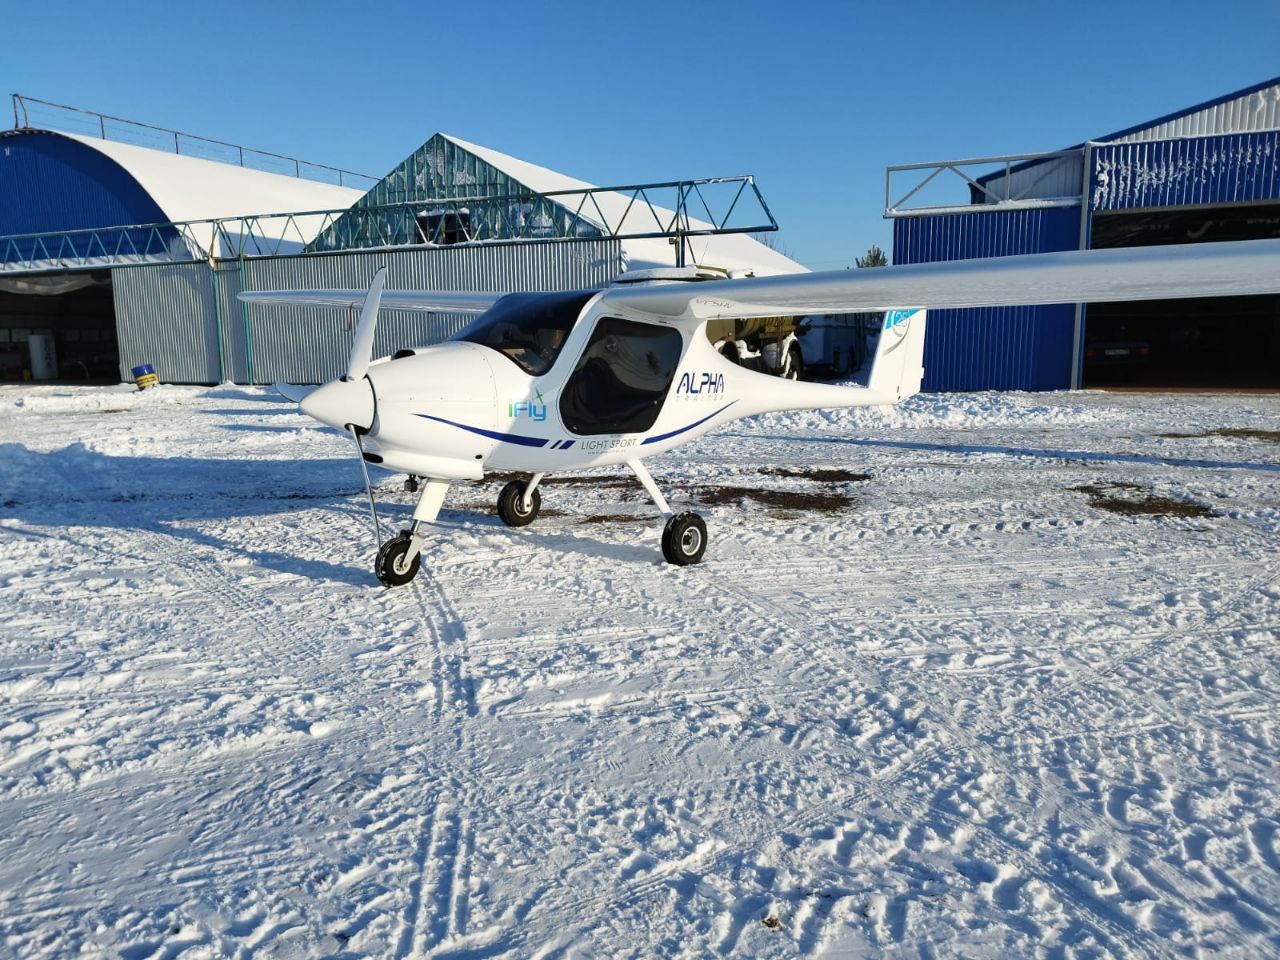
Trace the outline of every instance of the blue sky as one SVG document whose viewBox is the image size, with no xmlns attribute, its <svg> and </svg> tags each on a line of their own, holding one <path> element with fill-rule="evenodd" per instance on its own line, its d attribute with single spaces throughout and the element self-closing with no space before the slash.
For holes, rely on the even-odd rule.
<svg viewBox="0 0 1280 960">
<path fill-rule="evenodd" d="M 780 243 L 792 256 L 817 269 L 846 266 L 872 242 L 889 247 L 892 229 L 882 218 L 885 165 L 1060 148 L 1280 75 L 1280 2 L 1041 2 L 755 3 L 399 3 L 366 4 L 14 4 L 4 14 L 3 93 L 18 92 L 380 175 L 438 130 L 598 183 L 612 184 L 753 173 L 781 226 Z"/>
</svg>

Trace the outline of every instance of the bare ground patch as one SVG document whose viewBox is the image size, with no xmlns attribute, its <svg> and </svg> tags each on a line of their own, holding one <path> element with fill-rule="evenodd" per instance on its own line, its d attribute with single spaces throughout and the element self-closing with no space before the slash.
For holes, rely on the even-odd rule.
<svg viewBox="0 0 1280 960">
<path fill-rule="evenodd" d="M 872 475 L 838 468 L 801 469 L 782 467 L 766 467 L 756 471 L 762 475 L 833 483 L 844 482 L 863 482 L 871 479 Z"/>
<path fill-rule="evenodd" d="M 1069 488 L 1073 491 L 1086 494 L 1089 499 L 1089 505 L 1094 508 L 1122 515 L 1169 516 L 1191 518 L 1205 518 L 1213 515 L 1211 508 L 1197 502 L 1156 495 L 1145 491 L 1137 484 L 1119 482 L 1106 484 L 1088 484 Z"/>
<path fill-rule="evenodd" d="M 854 499 L 843 492 L 760 488 L 741 485 L 721 484 L 705 484 L 689 488 L 689 494 L 699 503 L 710 506 L 751 502 L 764 506 L 781 519 L 797 519 L 803 512 L 834 513 L 849 508 Z M 759 475 L 833 484 L 862 482 L 872 479 L 869 474 L 838 468 L 818 468 L 764 467 L 756 471 Z M 539 486 L 590 487 L 600 489 L 635 488 L 639 483 L 629 475 L 569 475 L 545 478 Z M 637 522 L 635 514 L 594 514 L 577 519 L 582 524 L 602 524 Z M 500 484 L 513 480 L 527 481 L 528 474 L 512 472 L 495 472 L 485 476 L 486 483 Z M 542 516 L 565 515 L 543 508 Z"/>
<path fill-rule="evenodd" d="M 1218 428 L 1195 433 L 1177 432 L 1156 433 L 1156 437 L 1179 439 L 1193 438 L 1224 437 L 1240 439 L 1249 439 L 1272 443 L 1280 443 L 1280 431 L 1273 431 L 1250 428 Z"/>
<path fill-rule="evenodd" d="M 834 493 L 784 490 L 728 485 L 697 487 L 692 493 L 700 503 L 711 506 L 751 501 L 772 508 L 786 510 L 831 513 L 842 511 L 850 506 L 852 498 L 844 493 Z"/>
</svg>

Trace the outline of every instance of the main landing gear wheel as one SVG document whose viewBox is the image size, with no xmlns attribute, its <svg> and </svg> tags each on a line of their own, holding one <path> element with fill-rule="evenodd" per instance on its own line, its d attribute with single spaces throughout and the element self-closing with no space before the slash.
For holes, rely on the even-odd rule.
<svg viewBox="0 0 1280 960">
<path fill-rule="evenodd" d="M 395 537 L 386 541 L 379 549 L 375 563 L 375 572 L 381 582 L 387 586 L 401 586 L 414 579 L 420 567 L 420 553 L 413 556 L 411 560 L 406 560 L 410 544 L 410 534 L 407 530 L 401 532 Z"/>
<path fill-rule="evenodd" d="M 674 516 L 668 520 L 662 535 L 662 548 L 665 559 L 670 563 L 683 566 L 698 563 L 702 559 L 707 543 L 707 534 L 705 522 L 696 513 L 686 512 Z"/>
<path fill-rule="evenodd" d="M 502 489 L 499 495 L 497 506 L 499 516 L 506 525 L 514 527 L 525 526 L 532 522 L 540 511 L 540 493 L 536 488 L 532 493 L 529 510 L 525 510 L 523 504 L 526 483 L 519 481 L 510 481 Z"/>
</svg>

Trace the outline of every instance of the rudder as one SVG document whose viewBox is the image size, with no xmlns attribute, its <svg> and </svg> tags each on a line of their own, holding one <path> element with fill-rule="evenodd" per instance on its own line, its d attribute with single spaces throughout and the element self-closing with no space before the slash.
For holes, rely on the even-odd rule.
<svg viewBox="0 0 1280 960">
<path fill-rule="evenodd" d="M 923 376 L 923 358 L 927 311 L 922 309 L 887 310 L 868 384 L 869 390 L 885 395 L 887 402 L 900 402 L 919 392 Z"/>
</svg>

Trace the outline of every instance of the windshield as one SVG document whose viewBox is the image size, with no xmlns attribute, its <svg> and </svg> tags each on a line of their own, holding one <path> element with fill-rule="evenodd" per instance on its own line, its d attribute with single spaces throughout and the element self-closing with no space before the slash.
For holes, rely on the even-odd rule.
<svg viewBox="0 0 1280 960">
<path fill-rule="evenodd" d="M 554 364 L 583 307 L 598 291 L 579 291 L 564 293 L 518 293 L 505 296 L 453 338 L 487 346 L 503 354 L 531 376 L 540 376 L 548 372 Z"/>
</svg>

